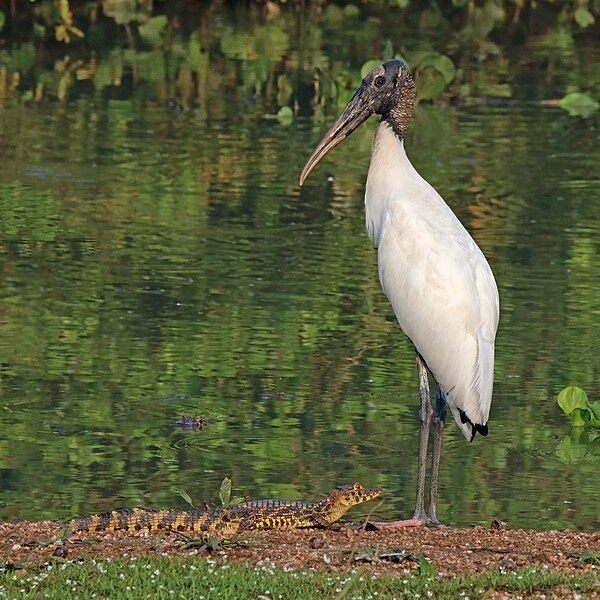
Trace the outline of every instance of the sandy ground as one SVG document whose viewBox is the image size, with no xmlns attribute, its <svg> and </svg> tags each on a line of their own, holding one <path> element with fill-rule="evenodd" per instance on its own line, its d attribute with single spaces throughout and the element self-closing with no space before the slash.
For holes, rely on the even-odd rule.
<svg viewBox="0 0 600 600">
<path fill-rule="evenodd" d="M 0 549 L 4 562 L 18 567 L 45 563 L 55 555 L 71 560 L 123 556 L 145 556 L 161 554 L 181 556 L 210 553 L 214 557 L 253 564 L 266 562 L 295 569 L 311 568 L 342 570 L 359 565 L 371 573 L 404 574 L 418 567 L 413 557 L 424 557 L 443 575 L 470 574 L 492 571 L 509 571 L 524 567 L 534 567 L 565 572 L 598 571 L 600 595 L 600 569 L 584 559 L 590 553 L 600 553 L 600 533 L 581 533 L 570 531 L 539 531 L 511 530 L 496 522 L 488 529 L 481 527 L 455 529 L 447 527 L 429 528 L 425 527 L 378 531 L 366 531 L 343 525 L 339 530 L 316 529 L 250 532 L 224 542 L 211 551 L 196 547 L 181 548 L 186 541 L 181 534 L 166 532 L 158 534 L 117 532 L 111 533 L 79 534 L 62 543 L 54 541 L 62 526 L 55 522 L 20 522 L 15 523 L 0 523 Z"/>
</svg>

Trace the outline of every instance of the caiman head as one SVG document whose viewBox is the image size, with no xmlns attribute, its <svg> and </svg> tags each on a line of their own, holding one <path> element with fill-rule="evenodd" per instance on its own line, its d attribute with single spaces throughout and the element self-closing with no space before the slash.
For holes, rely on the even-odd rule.
<svg viewBox="0 0 600 600">
<path fill-rule="evenodd" d="M 320 502 L 321 506 L 321 515 L 327 522 L 332 523 L 342 517 L 349 509 L 358 504 L 369 501 L 381 495 L 381 488 L 366 488 L 360 483 L 355 482 L 337 487 Z"/>
</svg>

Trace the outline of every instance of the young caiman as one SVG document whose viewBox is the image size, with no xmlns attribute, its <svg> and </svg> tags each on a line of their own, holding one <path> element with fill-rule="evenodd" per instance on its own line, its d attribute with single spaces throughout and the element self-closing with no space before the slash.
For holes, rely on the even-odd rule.
<svg viewBox="0 0 600 600">
<path fill-rule="evenodd" d="M 298 501 L 269 499 L 245 502 L 227 507 L 205 511 L 201 510 L 156 509 L 138 508 L 117 510 L 70 520 L 66 525 L 71 534 L 80 531 L 93 532 L 123 530 L 134 532 L 143 530 L 154 531 L 165 529 L 186 532 L 203 532 L 230 535 L 257 529 L 284 529 L 323 526 L 327 527 L 339 519 L 352 507 L 375 498 L 381 494 L 380 488 L 365 488 L 359 482 L 339 486 L 318 502 L 312 503 Z"/>
</svg>

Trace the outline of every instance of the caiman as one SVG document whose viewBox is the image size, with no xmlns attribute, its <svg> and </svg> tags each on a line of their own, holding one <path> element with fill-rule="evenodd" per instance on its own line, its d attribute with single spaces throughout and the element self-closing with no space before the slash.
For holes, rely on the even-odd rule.
<svg viewBox="0 0 600 600">
<path fill-rule="evenodd" d="M 352 483 L 337 487 L 326 496 L 315 503 L 289 500 L 278 500 L 274 499 L 249 501 L 227 507 L 210 510 L 191 510 L 138 508 L 117 510 L 69 520 L 66 525 L 70 535 L 78 531 L 93 532 L 111 532 L 117 530 L 125 530 L 129 532 L 168 530 L 174 531 L 231 535 L 247 531 L 261 529 L 280 529 L 303 528 L 320 526 L 327 527 L 339 519 L 352 507 L 375 498 L 381 494 L 380 488 L 365 488 L 359 483 Z"/>
</svg>

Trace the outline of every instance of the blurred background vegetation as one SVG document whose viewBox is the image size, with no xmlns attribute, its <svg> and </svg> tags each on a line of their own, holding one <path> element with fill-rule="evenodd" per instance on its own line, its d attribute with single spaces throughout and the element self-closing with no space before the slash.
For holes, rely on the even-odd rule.
<svg viewBox="0 0 600 600">
<path fill-rule="evenodd" d="M 14 98 L 20 101 L 69 100 L 84 94 L 124 99 L 135 95 L 150 101 L 168 102 L 179 111 L 200 105 L 212 113 L 223 110 L 223 104 L 215 101 L 225 96 L 243 100 L 248 110 L 278 112 L 282 119 L 317 110 L 326 102 L 345 103 L 365 71 L 374 64 L 395 56 L 405 59 L 417 73 L 420 99 L 462 100 L 475 98 L 562 100 L 565 110 L 585 116 L 596 110 L 600 87 L 600 68 L 595 58 L 595 42 L 600 32 L 600 0 L 369 0 L 354 2 L 260 0 L 248 2 L 172 0 L 0 0 L 0 103 Z"/>
</svg>

